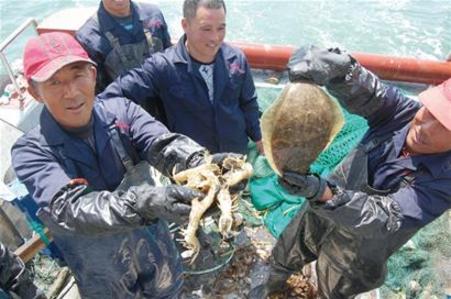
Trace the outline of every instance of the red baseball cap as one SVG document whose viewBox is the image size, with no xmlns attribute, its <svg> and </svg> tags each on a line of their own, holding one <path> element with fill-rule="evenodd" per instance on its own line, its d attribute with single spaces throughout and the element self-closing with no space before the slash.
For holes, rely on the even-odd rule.
<svg viewBox="0 0 451 299">
<path fill-rule="evenodd" d="M 25 47 L 23 62 L 24 66 L 24 75 L 27 80 L 31 79 L 38 82 L 42 82 L 48 80 L 53 74 L 66 65 L 76 62 L 84 61 L 96 65 L 89 57 L 87 53 L 77 41 L 69 34 L 61 32 L 52 32 L 50 33 L 46 33 L 30 39 L 27 43 Z"/>
<path fill-rule="evenodd" d="M 428 89 L 419 94 L 419 99 L 423 104 L 436 119 L 446 128 L 451 131 L 451 79 L 449 79 L 437 86 Z"/>
</svg>

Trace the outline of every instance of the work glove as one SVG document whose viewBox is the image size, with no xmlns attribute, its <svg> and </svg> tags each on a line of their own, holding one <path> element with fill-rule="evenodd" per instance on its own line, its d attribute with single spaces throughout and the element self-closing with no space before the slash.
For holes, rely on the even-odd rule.
<svg viewBox="0 0 451 299">
<path fill-rule="evenodd" d="M 287 65 L 288 69 L 289 78 L 290 82 L 307 81 L 320 85 L 326 85 L 333 80 L 344 78 L 355 61 L 355 59 L 345 52 L 337 48 L 322 49 L 312 45 L 308 47 L 302 47 L 296 50 L 291 56 Z"/>
<path fill-rule="evenodd" d="M 137 200 L 135 206 L 137 212 L 143 217 L 149 220 L 153 220 L 160 218 L 179 224 L 183 224 L 187 222 L 189 217 L 188 218 L 191 208 L 191 202 L 195 197 L 200 199 L 204 197 L 203 193 L 193 190 L 187 187 L 175 185 L 169 185 L 164 187 L 156 187 L 144 189 L 144 190 L 139 187 L 131 187 L 129 191 L 138 193 L 139 192 L 143 192 L 146 194 L 141 194 Z"/>
<path fill-rule="evenodd" d="M 327 185 L 327 181 L 320 177 L 314 174 L 305 174 L 305 175 L 294 172 L 284 172 L 282 177 L 279 178 L 279 184 L 291 194 L 301 196 L 306 198 L 307 200 L 315 202 L 321 199 Z"/>
<path fill-rule="evenodd" d="M 5 298 L 20 298 L 41 299 L 45 299 L 47 298 L 42 291 L 35 286 L 32 280 L 32 276 L 30 272 L 26 267 L 22 260 L 6 247 L 0 242 L 0 298 L 3 298 L 2 294 L 5 294 L 1 291 L 9 292 L 9 296 Z"/>
</svg>

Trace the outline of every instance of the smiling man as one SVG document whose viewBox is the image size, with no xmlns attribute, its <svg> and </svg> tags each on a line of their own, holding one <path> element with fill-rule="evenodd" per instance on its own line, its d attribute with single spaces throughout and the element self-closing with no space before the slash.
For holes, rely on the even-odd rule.
<svg viewBox="0 0 451 299">
<path fill-rule="evenodd" d="M 250 299 L 260 299 L 275 291 L 283 289 L 288 276 L 308 263 L 317 260 L 318 298 L 347 299 L 382 285 L 387 271 L 386 260 L 423 227 L 441 215 L 451 207 L 451 79 L 438 86 L 428 89 L 419 95 L 420 102 L 406 97 L 396 88 L 385 84 L 348 54 L 338 49 L 320 49 L 313 46 L 300 49 L 294 53 L 288 65 L 290 81 L 309 81 L 326 87 L 329 93 L 336 97 L 344 108 L 367 119 L 369 130 L 358 145 L 326 179 L 313 174 L 284 173 L 279 182 L 290 192 L 305 197 L 308 201 L 283 232 L 273 251 L 268 282 L 251 290 Z"/>
<path fill-rule="evenodd" d="M 187 223 L 191 200 L 203 195 L 186 187 L 171 185 L 157 187 L 149 169 L 151 165 L 167 176 L 203 162 L 205 149 L 183 135 L 170 132 L 135 103 L 120 97 L 100 101 L 94 96 L 96 71 L 95 64 L 76 40 L 67 33 L 46 33 L 28 41 L 24 55 L 24 74 L 29 84 L 29 92 L 44 105 L 38 126 L 20 138 L 12 149 L 13 167 L 18 177 L 24 184 L 39 207 L 37 214 L 50 230 L 55 242 L 75 277 L 82 298 L 178 298 L 183 281 L 180 257 L 174 245 L 166 222 Z M 219 163 L 229 155 L 226 154 L 212 155 Z"/>
<path fill-rule="evenodd" d="M 99 97 L 124 96 L 140 104 L 145 104 L 146 101 L 156 102 L 161 98 L 166 114 L 168 128 L 174 132 L 185 134 L 214 153 L 223 151 L 241 153 L 247 153 L 248 137 L 257 143 L 258 148 L 262 151 L 258 108 L 256 92 L 248 63 L 243 53 L 223 42 L 226 32 L 226 9 L 223 0 L 185 0 L 183 7 L 183 18 L 181 22 L 185 34 L 174 47 L 168 49 L 163 53 L 157 53 L 145 61 L 141 68 L 134 69 L 111 84 Z"/>
</svg>

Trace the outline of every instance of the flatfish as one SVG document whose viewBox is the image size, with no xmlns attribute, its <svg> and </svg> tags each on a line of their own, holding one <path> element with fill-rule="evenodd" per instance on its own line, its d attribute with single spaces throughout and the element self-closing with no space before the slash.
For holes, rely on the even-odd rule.
<svg viewBox="0 0 451 299">
<path fill-rule="evenodd" d="M 307 173 L 311 164 L 318 156 L 328 146 L 344 124 L 344 119 L 339 104 L 318 86 L 310 83 L 289 83 L 282 91 L 281 96 L 264 112 L 261 121 L 264 151 L 269 163 L 275 172 L 279 175 L 286 171 L 292 171 L 300 173 Z"/>
</svg>

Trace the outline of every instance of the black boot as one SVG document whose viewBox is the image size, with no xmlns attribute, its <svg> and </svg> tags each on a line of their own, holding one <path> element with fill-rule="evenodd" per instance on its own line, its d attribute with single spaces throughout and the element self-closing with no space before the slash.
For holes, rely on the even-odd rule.
<svg viewBox="0 0 451 299">
<path fill-rule="evenodd" d="M 265 299 L 270 295 L 275 292 L 283 291 L 285 288 L 287 279 L 291 276 L 291 272 L 276 269 L 271 266 L 269 275 L 266 281 L 250 290 L 248 297 L 250 299 Z"/>
</svg>

